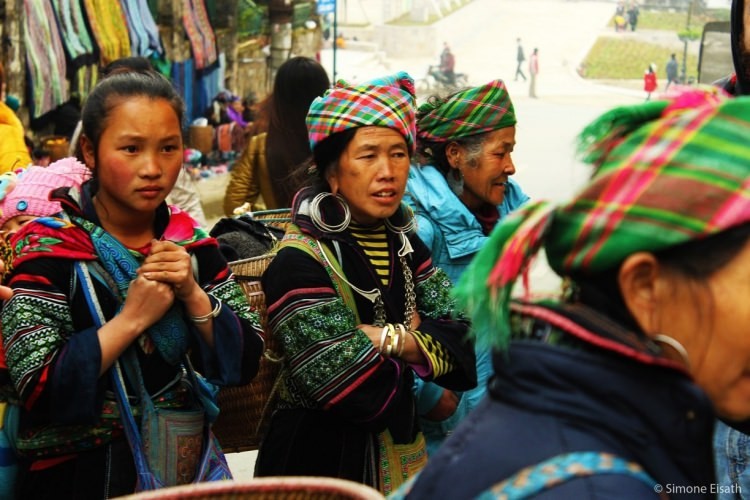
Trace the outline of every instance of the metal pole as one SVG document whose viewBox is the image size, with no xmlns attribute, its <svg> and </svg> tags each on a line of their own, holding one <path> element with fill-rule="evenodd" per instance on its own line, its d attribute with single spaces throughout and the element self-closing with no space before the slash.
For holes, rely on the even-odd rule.
<svg viewBox="0 0 750 500">
<path fill-rule="evenodd" d="M 334 85 L 337 80 L 337 70 L 336 72 L 337 64 L 337 46 L 338 34 L 337 11 L 337 0 L 334 0 L 334 9 L 333 32 L 333 53 L 332 76 L 332 82 Z"/>
<path fill-rule="evenodd" d="M 686 75 L 687 69 L 686 65 L 687 63 L 688 41 L 689 41 L 687 36 L 690 32 L 691 19 L 693 7 L 695 0 L 691 0 L 689 4 L 688 11 L 686 26 L 686 36 L 683 42 L 684 44 L 681 73 L 681 84 L 687 84 L 687 79 Z"/>
</svg>

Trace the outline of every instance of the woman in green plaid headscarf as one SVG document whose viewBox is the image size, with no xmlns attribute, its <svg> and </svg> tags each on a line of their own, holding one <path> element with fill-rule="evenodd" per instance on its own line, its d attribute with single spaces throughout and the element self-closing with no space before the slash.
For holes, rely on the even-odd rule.
<svg viewBox="0 0 750 500">
<path fill-rule="evenodd" d="M 520 471 L 524 479 L 494 489 L 498 496 L 522 485 L 529 496 L 555 483 L 553 498 L 645 498 L 676 487 L 703 488 L 708 493 L 715 484 L 711 440 L 716 414 L 739 421 L 750 418 L 750 116 L 750 98 L 731 99 L 717 90 L 693 90 L 674 99 L 616 108 L 597 119 L 580 134 L 580 152 L 596 169 L 589 183 L 568 203 L 531 202 L 501 221 L 461 279 L 455 294 L 468 311 L 478 343 L 495 345 L 494 372 L 484 403 L 468 417 L 471 424 L 457 430 L 419 476 L 408 498 L 471 498 Z M 526 274 L 533 256 L 543 248 L 552 268 L 570 284 L 566 296 L 558 299 L 511 298 L 513 285 Z M 478 470 L 489 461 L 492 470 L 467 475 L 455 471 Z M 524 469 L 548 461 L 537 471 Z"/>
<path fill-rule="evenodd" d="M 418 234 L 431 250 L 434 263 L 446 272 L 455 284 L 471 260 L 484 245 L 491 230 L 502 218 L 529 199 L 512 177 L 516 170 L 512 157 L 516 133 L 516 114 L 506 86 L 502 80 L 493 80 L 484 85 L 468 88 L 445 97 L 433 96 L 420 106 L 417 113 L 417 165 L 410 170 L 405 201 L 411 205 L 416 214 Z M 487 380 L 492 372 L 490 351 L 485 349 L 477 352 L 478 387 L 459 395 L 434 384 L 417 383 L 415 390 L 429 451 L 434 453 L 446 437 L 484 396 Z"/>
</svg>

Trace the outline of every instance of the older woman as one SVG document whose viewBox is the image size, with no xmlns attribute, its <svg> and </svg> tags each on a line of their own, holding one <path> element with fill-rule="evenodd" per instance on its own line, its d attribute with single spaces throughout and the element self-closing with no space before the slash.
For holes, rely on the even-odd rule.
<svg viewBox="0 0 750 500">
<path fill-rule="evenodd" d="M 417 217 L 417 233 L 431 251 L 435 265 L 445 270 L 453 282 L 457 282 L 471 260 L 487 241 L 487 236 L 497 222 L 528 199 L 517 184 L 510 178 L 516 171 L 511 155 L 515 145 L 516 117 L 512 101 L 502 80 L 494 80 L 485 85 L 463 90 L 445 98 L 433 97 L 419 108 L 417 129 L 420 166 L 410 171 L 405 200 L 413 207 Z M 477 355 L 478 387 L 460 395 L 432 383 L 417 382 L 418 408 L 429 451 L 432 455 L 445 438 L 478 403 L 485 393 L 487 380 L 491 374 L 491 356 L 488 350 L 478 350 Z"/>
<path fill-rule="evenodd" d="M 592 179 L 570 202 L 557 207 L 544 201 L 525 206 L 500 223 L 461 280 L 457 291 L 483 341 L 498 347 L 487 398 L 457 429 L 414 483 L 408 498 L 475 498 L 492 487 L 492 494 L 541 498 L 664 498 L 713 498 L 716 492 L 711 442 L 715 412 L 732 420 L 750 419 L 750 338 L 747 334 L 750 317 L 750 119 L 750 99 L 691 92 L 675 99 L 613 109 L 592 123 L 581 136 L 585 159 L 597 167 Z M 570 293 L 556 301 L 510 300 L 512 287 L 541 247 L 553 269 L 571 283 Z"/>
<path fill-rule="evenodd" d="M 375 486 L 386 494 L 426 463 L 425 443 L 417 422 L 412 388 L 414 375 L 462 391 L 476 385 L 473 350 L 466 338 L 467 322 L 454 318 L 454 304 L 449 295 L 450 280 L 432 265 L 429 251 L 413 231 L 414 223 L 410 209 L 401 204 L 414 147 L 415 128 L 413 80 L 403 72 L 353 87 L 341 82 L 324 96 L 313 101 L 307 119 L 314 164 L 314 184 L 298 192 L 293 203 L 293 224 L 288 230 L 279 252 L 261 279 L 268 306 L 268 321 L 273 334 L 283 347 L 281 402 L 259 451 L 255 475 L 317 475 L 344 478 Z"/>
</svg>

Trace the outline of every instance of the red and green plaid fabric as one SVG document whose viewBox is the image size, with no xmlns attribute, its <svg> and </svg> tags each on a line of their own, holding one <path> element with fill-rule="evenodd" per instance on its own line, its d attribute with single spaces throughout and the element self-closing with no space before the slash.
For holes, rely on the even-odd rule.
<svg viewBox="0 0 750 500">
<path fill-rule="evenodd" d="M 434 97 L 420 106 L 417 112 L 418 139 L 434 142 L 444 142 L 513 126 L 517 123 L 513 105 L 504 82 L 500 80 L 494 80 L 485 85 L 471 88 L 458 92 L 443 99 Z"/>
<path fill-rule="evenodd" d="M 496 338 L 486 340 L 503 345 L 507 340 L 508 302 L 513 284 L 528 268 L 530 261 L 540 248 L 544 248 L 550 265 L 561 276 L 575 277 L 613 269 L 628 256 L 638 251 L 657 252 L 680 244 L 710 236 L 740 225 L 750 223 L 750 97 L 729 98 L 714 91 L 692 90 L 671 100 L 617 108 L 604 114 L 583 131 L 580 139 L 588 159 L 596 161 L 598 167 L 589 183 L 569 202 L 557 207 L 543 200 L 528 204 L 501 221 L 460 281 L 457 290 L 458 300 L 468 307 L 477 331 L 495 332 Z"/>
<path fill-rule="evenodd" d="M 412 152 L 416 133 L 415 108 L 415 95 L 413 79 L 406 72 L 399 72 L 393 75 L 369 81 L 358 85 L 350 86 L 344 80 L 339 80 L 333 89 L 329 90 L 324 96 L 316 98 L 311 105 L 306 118 L 309 140 L 311 149 L 331 135 L 353 128 L 368 126 L 380 126 L 394 129 L 404 136 Z"/>
</svg>

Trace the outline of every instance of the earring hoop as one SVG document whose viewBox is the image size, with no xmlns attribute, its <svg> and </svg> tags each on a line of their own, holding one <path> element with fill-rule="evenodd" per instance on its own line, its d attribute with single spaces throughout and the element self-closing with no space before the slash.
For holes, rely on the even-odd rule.
<svg viewBox="0 0 750 500">
<path fill-rule="evenodd" d="M 351 213 L 347 203 L 341 195 L 328 192 L 322 192 L 315 196 L 310 203 L 310 216 L 313 223 L 318 229 L 325 232 L 338 233 L 344 231 L 349 225 L 351 221 Z M 335 225 L 330 225 L 323 220 L 320 205 L 325 198 L 332 197 L 337 200 L 344 214 L 343 222 Z"/>
<path fill-rule="evenodd" d="M 654 341 L 663 343 L 671 347 L 679 354 L 687 368 L 691 367 L 690 366 L 689 359 L 687 351 L 681 343 L 675 339 L 669 336 L 661 334 L 658 334 L 653 337 Z"/>
<path fill-rule="evenodd" d="M 400 207 L 400 211 L 405 212 L 404 217 L 406 220 L 405 224 L 401 226 L 397 226 L 391 222 L 390 217 L 385 219 L 384 223 L 387 228 L 392 231 L 396 233 L 409 233 L 413 231 L 416 227 L 416 222 L 413 211 L 409 206 L 402 203 Z"/>
</svg>

